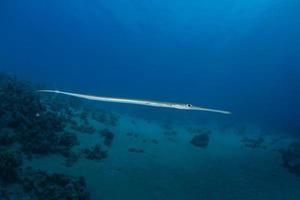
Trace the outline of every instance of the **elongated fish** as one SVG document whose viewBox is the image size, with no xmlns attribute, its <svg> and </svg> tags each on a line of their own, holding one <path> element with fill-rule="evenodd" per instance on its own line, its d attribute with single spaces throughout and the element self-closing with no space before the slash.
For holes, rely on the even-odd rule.
<svg viewBox="0 0 300 200">
<path fill-rule="evenodd" d="M 126 98 L 107 97 L 101 96 L 96 96 L 77 93 L 66 92 L 57 90 L 39 90 L 36 92 L 40 92 L 53 93 L 76 97 L 84 99 L 99 101 L 107 102 L 120 103 L 132 104 L 148 106 L 157 107 L 171 108 L 185 110 L 195 110 L 202 111 L 219 113 L 226 114 L 231 114 L 231 112 L 222 110 L 207 108 L 196 106 L 194 106 L 190 104 L 182 104 L 178 103 L 164 102 L 149 100 L 132 99 Z"/>
</svg>

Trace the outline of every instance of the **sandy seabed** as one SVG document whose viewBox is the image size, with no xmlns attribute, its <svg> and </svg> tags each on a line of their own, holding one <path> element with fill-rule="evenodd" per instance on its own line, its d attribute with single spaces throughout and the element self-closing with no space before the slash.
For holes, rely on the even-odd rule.
<svg viewBox="0 0 300 200">
<path fill-rule="evenodd" d="M 217 126 L 213 124 L 207 125 L 211 131 L 209 145 L 205 148 L 194 147 L 190 142 L 193 133 L 189 132 L 187 127 L 181 126 L 171 128 L 179 134 L 169 136 L 164 133 L 166 128 L 157 122 L 134 118 L 125 114 L 119 116 L 119 126 L 109 128 L 115 135 L 112 145 L 109 149 L 108 158 L 98 161 L 81 158 L 71 167 L 65 167 L 63 156 L 53 155 L 26 161 L 25 165 L 55 173 L 61 173 L 69 175 L 85 177 L 92 200 L 111 200 L 128 199 L 132 200 L 175 199 L 205 200 L 216 199 L 230 200 L 235 199 L 265 199 L 280 200 L 284 199 L 295 200 L 300 199 L 300 177 L 290 173 L 281 166 L 282 161 L 277 149 L 289 142 L 290 139 L 281 140 L 277 143 L 272 145 L 267 143 L 280 136 L 272 135 L 264 135 L 268 148 L 247 148 L 241 141 L 243 136 L 236 133 L 233 127 L 221 132 Z M 80 142 L 80 147 L 89 147 L 102 142 L 99 134 L 90 134 L 76 133 Z M 90 119 L 91 123 L 98 129 L 105 128 L 100 124 Z M 130 148 L 143 149 L 143 153 L 128 152 Z M 259 134 L 259 128 L 251 127 L 253 134 Z M 127 133 L 133 133 L 130 137 Z"/>
</svg>

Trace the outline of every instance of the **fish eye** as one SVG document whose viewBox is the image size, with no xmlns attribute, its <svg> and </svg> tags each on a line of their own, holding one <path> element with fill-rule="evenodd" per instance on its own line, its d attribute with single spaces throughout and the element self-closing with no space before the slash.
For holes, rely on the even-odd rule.
<svg viewBox="0 0 300 200">
<path fill-rule="evenodd" d="M 192 105 L 191 104 L 187 104 L 187 107 L 192 107 Z"/>
</svg>

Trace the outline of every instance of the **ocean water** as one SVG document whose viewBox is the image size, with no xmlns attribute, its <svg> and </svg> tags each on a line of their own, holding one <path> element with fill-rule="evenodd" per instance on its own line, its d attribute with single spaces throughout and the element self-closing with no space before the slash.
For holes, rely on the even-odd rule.
<svg viewBox="0 0 300 200">
<path fill-rule="evenodd" d="M 0 165 L 0 199 L 149 199 L 252 199 L 300 199 L 300 193 L 300 75 L 300 0 L 190 0 L 184 1 L 172 0 L 111 0 L 55 0 L 49 1 L 27 0 L 0 0 L 0 74 L 7 74 L 0 77 Z M 57 94 L 35 93 L 36 89 L 49 89 L 95 95 L 184 103 L 231 111 L 232 115 L 186 110 L 181 110 L 82 100 Z M 62 183 L 62 178 L 68 179 L 69 188 Z M 81 182 L 76 183 L 77 177 L 82 177 Z M 35 185 L 31 182 L 44 182 Z"/>
</svg>

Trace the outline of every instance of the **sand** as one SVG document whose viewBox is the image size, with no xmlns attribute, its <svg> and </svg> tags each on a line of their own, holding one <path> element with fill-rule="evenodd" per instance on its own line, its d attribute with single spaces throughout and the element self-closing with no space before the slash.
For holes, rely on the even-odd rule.
<svg viewBox="0 0 300 200">
<path fill-rule="evenodd" d="M 118 200 L 122 199 L 139 200 L 151 200 L 155 199 L 162 200 L 166 199 L 179 200 L 185 199 L 190 200 L 209 200 L 220 199 L 224 200 L 241 199 L 249 200 L 256 199 L 281 199 L 298 200 L 300 195 L 300 177 L 290 173 L 282 167 L 280 155 L 276 150 L 284 141 L 277 145 L 268 145 L 266 149 L 253 149 L 245 147 L 241 142 L 242 136 L 236 133 L 233 127 L 221 132 L 215 123 L 208 126 L 212 131 L 208 148 L 200 148 L 189 144 L 193 134 L 189 132 L 187 127 L 173 125 L 173 129 L 179 134 L 175 136 L 165 136 L 165 128 L 160 123 L 153 121 L 147 121 L 122 114 L 120 118 L 120 124 L 116 127 L 107 127 L 116 134 L 112 145 L 109 149 L 108 158 L 100 161 L 89 160 L 82 158 L 71 167 L 66 167 L 62 156 L 55 155 L 26 161 L 26 165 L 49 171 L 78 176 L 85 176 L 92 200 Z M 86 147 L 103 143 L 99 133 L 92 134 L 76 133 L 81 143 L 79 147 Z M 129 148 L 142 148 L 145 153 L 133 153 L 128 151 Z M 90 119 L 92 124 L 99 130 L 106 127 Z M 265 135 L 267 142 L 272 140 L 276 135 Z M 128 132 L 135 132 L 138 136 L 127 136 Z M 158 144 L 151 142 L 152 139 L 158 140 Z M 253 126 L 251 130 L 259 130 Z"/>
</svg>

